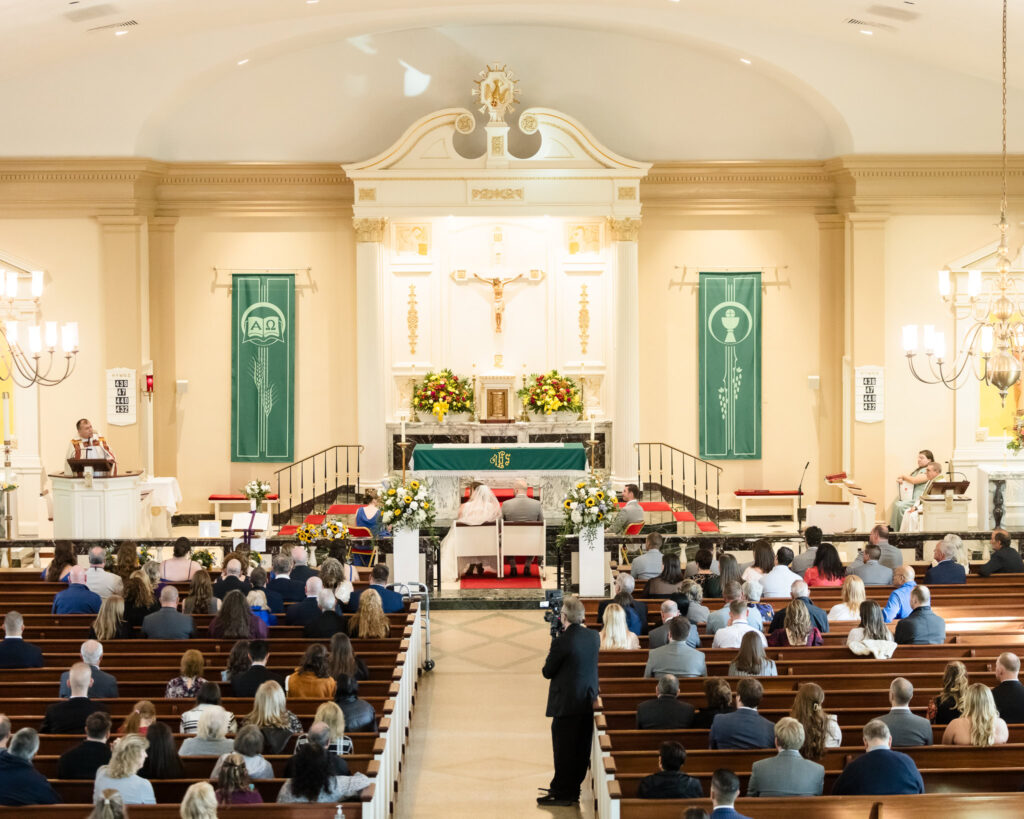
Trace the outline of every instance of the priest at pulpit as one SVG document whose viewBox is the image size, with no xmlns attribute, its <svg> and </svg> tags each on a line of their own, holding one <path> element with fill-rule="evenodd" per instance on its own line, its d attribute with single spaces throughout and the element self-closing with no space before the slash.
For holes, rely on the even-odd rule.
<svg viewBox="0 0 1024 819">
<path fill-rule="evenodd" d="M 64 474 L 69 475 L 74 474 L 67 460 L 74 459 L 102 459 L 108 461 L 111 466 L 110 473 L 116 473 L 116 459 L 105 439 L 101 436 L 97 435 L 89 419 L 82 418 L 76 423 L 77 437 L 71 439 L 66 453 Z M 103 475 L 109 473 L 103 472 L 99 472 L 95 474 Z"/>
</svg>

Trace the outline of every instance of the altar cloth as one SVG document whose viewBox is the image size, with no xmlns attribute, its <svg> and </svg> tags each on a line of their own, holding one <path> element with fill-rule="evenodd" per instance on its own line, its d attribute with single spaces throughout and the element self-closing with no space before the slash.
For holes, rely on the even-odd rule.
<svg viewBox="0 0 1024 819">
<path fill-rule="evenodd" d="M 549 471 L 584 471 L 588 468 L 583 444 L 575 443 L 517 445 L 513 444 L 493 445 L 441 445 L 419 444 L 413 450 L 412 469 L 418 472 L 478 472 L 485 471 L 518 472 Z"/>
</svg>

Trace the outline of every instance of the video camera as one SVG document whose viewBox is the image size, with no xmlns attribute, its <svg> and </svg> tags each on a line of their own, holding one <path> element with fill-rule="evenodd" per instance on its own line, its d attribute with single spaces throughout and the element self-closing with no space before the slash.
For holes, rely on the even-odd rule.
<svg viewBox="0 0 1024 819">
<path fill-rule="evenodd" d="M 550 629 L 551 637 L 555 638 L 561 633 L 562 629 L 560 618 L 561 616 L 563 600 L 563 592 L 559 589 L 547 589 L 545 592 L 545 599 L 539 604 L 541 608 L 546 608 L 544 615 L 544 620 L 550 624 Z"/>
</svg>

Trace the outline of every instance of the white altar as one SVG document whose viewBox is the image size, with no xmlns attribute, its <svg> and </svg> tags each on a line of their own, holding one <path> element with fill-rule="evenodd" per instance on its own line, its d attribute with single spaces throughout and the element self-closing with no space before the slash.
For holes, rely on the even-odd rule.
<svg viewBox="0 0 1024 819">
<path fill-rule="evenodd" d="M 527 107 L 514 124 L 506 121 L 519 94 L 515 78 L 501 66 L 488 66 L 481 74 L 473 111 L 462 107 L 436 111 L 414 122 L 396 143 L 371 160 L 343 166 L 355 189 L 353 212 L 356 231 L 358 424 L 364 474 L 374 479 L 391 468 L 395 426 L 409 411 L 413 385 L 427 373 L 447 368 L 477 387 L 479 408 L 487 405 L 479 395 L 492 387 L 519 389 L 527 376 L 555 369 L 580 383 L 587 417 L 616 424 L 613 442 L 607 425 L 608 467 L 616 483 L 635 479 L 639 419 L 638 229 L 641 211 L 640 183 L 651 165 L 616 155 L 570 116 L 547 108 Z M 511 424 L 475 431 L 482 436 L 509 436 Z M 527 442 L 525 429 L 512 428 L 516 441 Z"/>
<path fill-rule="evenodd" d="M 54 538 L 61 539 L 137 538 L 140 530 L 140 472 L 114 476 L 89 478 L 50 474 L 54 499 Z"/>
</svg>

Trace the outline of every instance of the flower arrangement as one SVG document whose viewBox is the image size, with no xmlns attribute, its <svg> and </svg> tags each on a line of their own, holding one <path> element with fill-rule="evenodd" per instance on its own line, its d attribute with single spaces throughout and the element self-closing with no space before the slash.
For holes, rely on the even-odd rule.
<svg viewBox="0 0 1024 819">
<path fill-rule="evenodd" d="M 139 550 L 139 563 L 140 567 L 154 559 L 152 552 L 148 546 L 142 545 Z"/>
<path fill-rule="evenodd" d="M 523 388 L 519 390 L 518 394 L 527 410 L 535 413 L 549 415 L 557 411 L 567 411 L 579 414 L 584 409 L 579 387 L 573 379 L 559 374 L 556 369 L 549 372 L 541 375 L 534 374 Z"/>
<path fill-rule="evenodd" d="M 297 531 L 296 537 L 304 545 L 314 544 L 324 541 L 338 541 L 347 539 L 349 535 L 349 530 L 344 524 L 332 521 L 321 524 L 303 524 Z"/>
<path fill-rule="evenodd" d="M 417 480 L 412 480 L 407 484 L 403 484 L 400 478 L 391 478 L 384 486 L 380 501 L 383 524 L 395 530 L 424 528 L 432 526 L 435 516 L 435 506 L 427 485 Z"/>
<path fill-rule="evenodd" d="M 578 482 L 565 498 L 563 504 L 565 518 L 564 527 L 572 532 L 580 534 L 582 539 L 589 542 L 594 540 L 598 527 L 609 525 L 618 514 L 617 496 L 611 486 L 605 480 L 592 476 Z"/>
<path fill-rule="evenodd" d="M 10 492 L 18 488 L 18 484 L 12 481 L 8 481 L 0 481 L 0 491 L 5 492 Z"/>
<path fill-rule="evenodd" d="M 1006 445 L 1007 450 L 1011 451 L 1014 455 L 1018 454 L 1024 447 L 1024 416 L 1016 416 L 1012 430 L 1009 430 L 1010 434 L 1010 439 Z"/>
<path fill-rule="evenodd" d="M 412 406 L 416 411 L 421 411 L 434 415 L 440 423 L 448 413 L 467 413 L 473 411 L 474 391 L 466 381 L 453 374 L 452 370 L 447 368 L 435 373 L 431 372 L 425 376 L 423 382 L 413 389 Z"/>
<path fill-rule="evenodd" d="M 257 505 L 261 504 L 271 492 L 271 485 L 261 480 L 257 479 L 249 482 L 243 487 L 242 491 L 247 499 L 256 501 Z"/>
<path fill-rule="evenodd" d="M 194 550 L 191 555 L 192 559 L 201 565 L 203 569 L 209 571 L 214 562 L 214 556 L 208 549 L 200 549 L 198 550 Z"/>
</svg>

